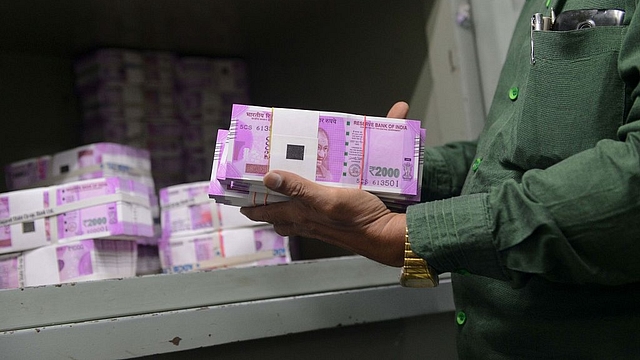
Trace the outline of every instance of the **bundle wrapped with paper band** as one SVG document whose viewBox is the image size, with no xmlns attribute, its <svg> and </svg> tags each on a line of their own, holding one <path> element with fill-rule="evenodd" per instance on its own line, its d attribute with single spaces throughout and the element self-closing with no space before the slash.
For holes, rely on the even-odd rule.
<svg viewBox="0 0 640 360">
<path fill-rule="evenodd" d="M 167 273 L 184 272 L 234 266 L 261 265 L 287 263 L 291 261 L 288 237 L 279 236 L 268 223 L 253 221 L 241 214 L 238 207 L 216 203 L 207 196 L 210 182 L 194 182 L 167 187 L 160 190 L 162 239 L 159 243 L 160 258 L 163 270 Z"/>
<path fill-rule="evenodd" d="M 345 113 L 263 107 L 235 104 L 233 108 L 229 131 L 222 129 L 218 131 L 210 184 L 209 196 L 219 202 L 239 206 L 252 206 L 287 200 L 284 196 L 268 191 L 262 183 L 263 176 L 270 170 L 276 169 L 290 171 L 310 180 L 329 186 L 362 189 L 375 194 L 390 207 L 403 209 L 408 205 L 419 201 L 422 176 L 423 154 L 426 131 L 422 129 L 420 121 L 349 114 Z"/>
<path fill-rule="evenodd" d="M 149 150 L 113 143 L 104 142 L 81 146 L 49 155 L 18 161 L 5 166 L 6 185 L 9 190 L 18 190 L 56 185 L 83 180 L 107 177 L 117 177 L 134 180 L 145 185 L 149 190 L 149 202 L 155 218 L 159 213 L 158 202 L 153 179 L 151 173 L 151 163 Z"/>
<path fill-rule="evenodd" d="M 279 235 L 274 231 L 272 226 L 263 225 L 258 226 L 239 228 L 224 229 L 187 236 L 170 238 L 162 241 L 159 246 L 160 257 L 164 273 L 177 273 L 228 267 L 285 264 L 291 262 L 291 256 L 288 237 Z"/>
<path fill-rule="evenodd" d="M 209 181 L 174 185 L 160 190 L 161 221 L 163 237 L 187 236 L 217 230 L 266 225 L 266 223 L 253 221 L 242 215 L 237 207 L 216 203 L 208 197 Z"/>
<path fill-rule="evenodd" d="M 153 221 L 149 204 L 148 187 L 133 180 L 112 177 L 79 181 L 61 185 L 16 191 L 0 194 L 0 254 L 27 250 L 52 244 L 105 237 L 136 240 L 140 237 L 153 237 Z"/>
<path fill-rule="evenodd" d="M 137 245 L 135 241 L 99 239 L 88 239 L 65 244 L 55 244 L 24 252 L 4 255 L 0 256 L 0 289 L 5 289 L 93 280 L 129 277 L 135 276 Z"/>
</svg>

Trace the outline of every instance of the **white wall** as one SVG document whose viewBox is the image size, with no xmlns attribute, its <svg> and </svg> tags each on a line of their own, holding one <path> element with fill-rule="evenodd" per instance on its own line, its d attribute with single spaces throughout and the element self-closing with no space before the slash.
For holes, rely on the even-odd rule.
<svg viewBox="0 0 640 360">
<path fill-rule="evenodd" d="M 465 2 L 458 0 L 433 0 L 425 29 L 428 46 L 428 57 L 424 65 L 422 75 L 412 101 L 416 103 L 426 99 L 425 106 L 410 114 L 422 119 L 427 131 L 427 146 L 438 145 L 452 141 L 476 139 L 484 124 L 484 107 L 474 41 L 473 29 L 459 25 L 456 21 L 457 8 Z"/>
<path fill-rule="evenodd" d="M 411 107 L 409 117 L 422 119 L 427 131 L 427 146 L 440 145 L 451 141 L 475 139 L 482 129 L 493 97 L 501 69 L 504 62 L 515 23 L 525 0 L 439 0 L 431 2 L 425 31 L 428 45 L 428 56 L 424 63 L 410 103 Z M 456 18 L 466 4 L 470 6 L 470 26 L 460 25 Z"/>
<path fill-rule="evenodd" d="M 488 112 L 495 90 L 501 69 L 504 62 L 514 27 L 520 12 L 524 4 L 524 0 L 470 0 L 473 20 L 479 69 L 480 69 L 482 89 L 486 114 Z"/>
</svg>

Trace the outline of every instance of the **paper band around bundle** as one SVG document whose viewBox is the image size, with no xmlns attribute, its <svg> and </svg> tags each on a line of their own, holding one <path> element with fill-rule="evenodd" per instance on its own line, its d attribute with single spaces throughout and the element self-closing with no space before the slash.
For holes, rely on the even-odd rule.
<svg viewBox="0 0 640 360">
<path fill-rule="evenodd" d="M 149 207 L 149 200 L 150 199 L 124 193 L 119 193 L 113 194 L 99 196 L 86 199 L 67 204 L 55 206 L 20 215 L 15 215 L 10 218 L 0 219 L 0 226 L 7 226 L 27 222 L 58 215 L 68 212 L 105 204 L 117 202 L 124 202 Z M 51 198 L 55 198 L 54 194 L 50 193 Z"/>
<path fill-rule="evenodd" d="M 100 171 L 107 169 L 114 172 L 113 176 L 120 174 L 124 174 L 136 177 L 145 177 L 152 178 L 151 170 L 136 168 L 130 166 L 111 162 L 104 162 L 106 163 L 92 165 L 88 166 L 62 174 L 53 176 L 48 176 L 46 179 L 35 182 L 29 187 L 46 187 L 54 185 L 62 184 L 77 180 L 77 177 Z"/>
</svg>

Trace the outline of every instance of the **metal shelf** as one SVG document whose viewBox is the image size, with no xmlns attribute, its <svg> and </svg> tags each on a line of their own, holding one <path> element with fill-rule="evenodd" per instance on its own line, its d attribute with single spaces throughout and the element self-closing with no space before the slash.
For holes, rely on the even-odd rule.
<svg viewBox="0 0 640 360">
<path fill-rule="evenodd" d="M 326 328 L 446 312 L 454 310 L 449 278 L 445 277 L 436 289 L 406 289 L 398 286 L 398 269 L 385 266 L 359 256 L 350 256 L 321 260 L 297 262 L 288 265 L 242 268 L 170 275 L 156 275 L 125 279 L 77 283 L 0 291 L 3 310 L 0 315 L 0 348 L 5 358 L 94 358 L 98 353 L 100 358 L 128 358 L 189 349 Z"/>
</svg>

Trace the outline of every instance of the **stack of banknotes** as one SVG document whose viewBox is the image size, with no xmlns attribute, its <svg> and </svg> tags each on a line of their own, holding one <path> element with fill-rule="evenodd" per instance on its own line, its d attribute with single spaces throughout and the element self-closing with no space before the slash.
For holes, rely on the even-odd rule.
<svg viewBox="0 0 640 360">
<path fill-rule="evenodd" d="M 215 203 L 208 196 L 209 181 L 196 182 L 176 185 L 161 189 L 159 193 L 161 210 L 161 222 L 163 237 L 175 237 L 192 235 L 222 229 L 226 229 L 264 225 L 263 223 L 253 221 L 241 214 L 238 208 Z"/>
<path fill-rule="evenodd" d="M 137 253 L 147 255 L 142 261 L 149 260 L 149 266 L 142 268 L 145 274 L 153 272 L 152 268 L 156 266 L 156 272 L 160 271 L 157 247 L 157 240 L 161 235 L 159 227 L 159 203 L 156 188 L 156 182 L 152 175 L 152 159 L 149 149 L 110 142 L 98 142 L 66 150 L 49 155 L 31 158 L 15 162 L 5 166 L 6 183 L 9 190 L 18 190 L 63 184 L 75 181 L 106 177 L 117 177 L 134 180 L 143 184 L 148 188 L 150 206 L 153 218 L 158 222 L 158 228 L 153 237 L 138 237 L 138 244 L 146 246 L 149 251 L 141 251 Z M 133 136 L 145 130 L 135 126 L 135 123 L 130 123 L 131 127 L 124 136 Z M 117 127 L 110 126 L 107 131 L 117 131 Z M 146 135 L 151 137 L 156 136 L 156 131 Z M 110 78 L 115 82 L 119 81 L 118 78 Z M 155 260 L 151 257 L 155 251 Z M 119 76 L 124 74 L 113 74 Z"/>
<path fill-rule="evenodd" d="M 5 166 L 6 185 L 9 190 L 17 190 L 62 184 L 82 180 L 116 176 L 121 178 L 134 180 L 141 183 L 147 187 L 149 191 L 148 197 L 154 217 L 159 216 L 159 207 L 153 179 L 151 175 L 151 163 L 149 151 L 144 149 L 107 142 L 86 145 L 53 154 L 18 161 Z"/>
<path fill-rule="evenodd" d="M 420 200 L 424 144 L 426 132 L 421 126 L 420 121 L 377 117 L 342 113 L 253 106 L 234 104 L 229 130 L 220 129 L 217 136 L 209 192 L 209 196 L 220 203 L 238 206 L 258 205 L 287 200 L 284 196 L 267 191 L 262 182 L 263 176 L 270 170 L 277 169 L 291 171 L 323 185 L 366 190 L 376 195 L 390 207 L 402 209 Z"/>
<path fill-rule="evenodd" d="M 252 221 L 240 213 L 238 207 L 216 203 L 208 198 L 209 182 L 204 181 L 171 186 L 160 190 L 162 238 L 159 243 L 160 259 L 164 273 L 173 273 L 233 266 L 264 265 L 290 262 L 289 239 L 275 233 L 272 226 L 265 223 Z"/>
<path fill-rule="evenodd" d="M 67 243 L 80 240 L 100 238 L 115 238 L 129 240 L 135 240 L 140 237 L 153 237 L 153 221 L 149 204 L 148 190 L 146 186 L 135 181 L 114 177 L 78 181 L 60 185 L 16 191 L 0 194 L 0 254 L 22 251 L 58 243 Z"/>
<path fill-rule="evenodd" d="M 187 236 L 172 238 L 159 243 L 160 257 L 164 273 L 177 273 L 228 267 L 234 267 L 264 265 L 285 264 L 291 262 L 291 255 L 289 249 L 289 238 L 279 235 L 274 231 L 272 226 L 264 225 L 251 227 L 224 229 Z"/>
<path fill-rule="evenodd" d="M 136 266 L 136 241 L 130 241 L 99 239 L 88 239 L 71 243 L 51 245 L 20 253 L 14 253 L 0 256 L 0 289 L 6 289 L 92 280 L 127 277 L 135 276 Z"/>
<path fill-rule="evenodd" d="M 136 274 L 137 243 L 142 239 L 151 238 L 154 234 L 152 213 L 149 201 L 149 190 L 147 186 L 134 180 L 115 177 L 108 177 L 70 182 L 65 184 L 14 191 L 0 194 L 0 255 L 0 278 L 0 288 L 6 288 L 41 285 L 132 276 Z"/>
</svg>

